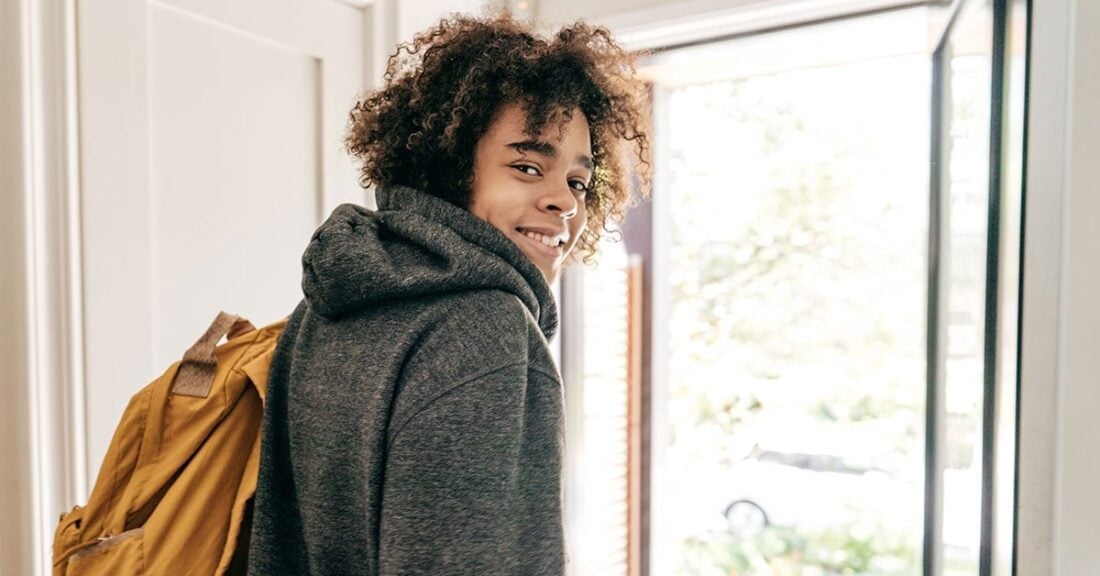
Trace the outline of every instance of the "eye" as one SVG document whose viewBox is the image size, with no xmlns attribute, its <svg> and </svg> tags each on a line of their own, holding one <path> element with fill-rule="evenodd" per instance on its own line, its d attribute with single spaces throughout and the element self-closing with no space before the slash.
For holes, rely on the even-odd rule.
<svg viewBox="0 0 1100 576">
<path fill-rule="evenodd" d="M 582 180 L 571 180 L 569 183 L 570 187 L 575 191 L 582 193 L 587 193 L 589 189 L 589 185 L 586 181 Z"/>
<path fill-rule="evenodd" d="M 541 174 L 538 168 L 532 165 L 526 164 L 516 164 L 511 167 L 517 170 L 526 175 L 531 176 L 540 176 Z"/>
</svg>

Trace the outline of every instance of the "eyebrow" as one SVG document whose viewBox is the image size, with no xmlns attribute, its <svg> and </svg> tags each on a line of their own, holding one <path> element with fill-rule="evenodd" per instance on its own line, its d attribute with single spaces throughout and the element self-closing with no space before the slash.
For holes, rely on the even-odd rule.
<svg viewBox="0 0 1100 576">
<path fill-rule="evenodd" d="M 532 152 L 541 155 L 552 158 L 558 158 L 558 151 L 557 147 L 545 141 L 533 140 L 525 140 L 508 144 L 507 147 L 511 148 L 520 153 Z M 588 156 L 582 154 L 577 157 L 577 162 L 590 171 L 594 171 L 594 164 L 592 159 Z"/>
</svg>

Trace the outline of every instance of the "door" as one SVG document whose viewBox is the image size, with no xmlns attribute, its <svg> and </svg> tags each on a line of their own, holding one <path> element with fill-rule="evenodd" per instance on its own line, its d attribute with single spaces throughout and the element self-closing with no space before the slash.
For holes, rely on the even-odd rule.
<svg viewBox="0 0 1100 576">
<path fill-rule="evenodd" d="M 335 0 L 234 1 L 194 0 L 124 0 L 108 3 L 81 0 L 77 3 L 83 268 L 84 286 L 88 481 L 90 487 L 127 399 L 178 357 L 200 335 L 219 309 L 237 313 L 260 325 L 288 315 L 300 298 L 300 258 L 312 231 L 334 206 L 342 202 L 366 202 L 353 166 L 340 147 L 347 114 L 364 82 L 363 10 Z"/>
<path fill-rule="evenodd" d="M 928 370 L 926 440 L 927 446 L 924 574 L 946 576 L 1012 574 L 1016 406 L 1016 372 L 1022 191 L 1024 37 L 1026 33 L 1026 3 L 1013 0 L 961 0 L 945 10 L 941 32 L 933 38 L 933 98 L 930 197 Z"/>
</svg>

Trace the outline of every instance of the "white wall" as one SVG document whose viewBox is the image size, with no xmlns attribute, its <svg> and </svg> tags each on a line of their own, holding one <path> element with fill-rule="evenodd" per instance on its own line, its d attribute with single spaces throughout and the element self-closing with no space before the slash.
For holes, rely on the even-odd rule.
<svg viewBox="0 0 1100 576">
<path fill-rule="evenodd" d="M 371 85 L 364 88 L 372 88 L 380 86 L 388 57 L 393 54 L 397 43 L 410 42 L 415 34 L 423 31 L 436 23 L 443 17 L 456 13 L 479 14 L 488 6 L 492 5 L 491 0 L 374 0 L 366 11 L 365 29 L 373 32 L 366 46 L 368 69 L 367 77 L 371 79 Z"/>
</svg>

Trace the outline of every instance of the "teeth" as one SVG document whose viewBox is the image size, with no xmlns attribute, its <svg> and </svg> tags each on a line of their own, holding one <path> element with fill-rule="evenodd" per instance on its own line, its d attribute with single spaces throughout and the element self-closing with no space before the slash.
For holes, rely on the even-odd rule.
<svg viewBox="0 0 1100 576">
<path fill-rule="evenodd" d="M 552 248 L 558 246 L 558 241 L 556 238 L 552 238 L 537 232 L 523 230 L 523 234 L 529 238 L 541 243 L 546 246 Z"/>
</svg>

